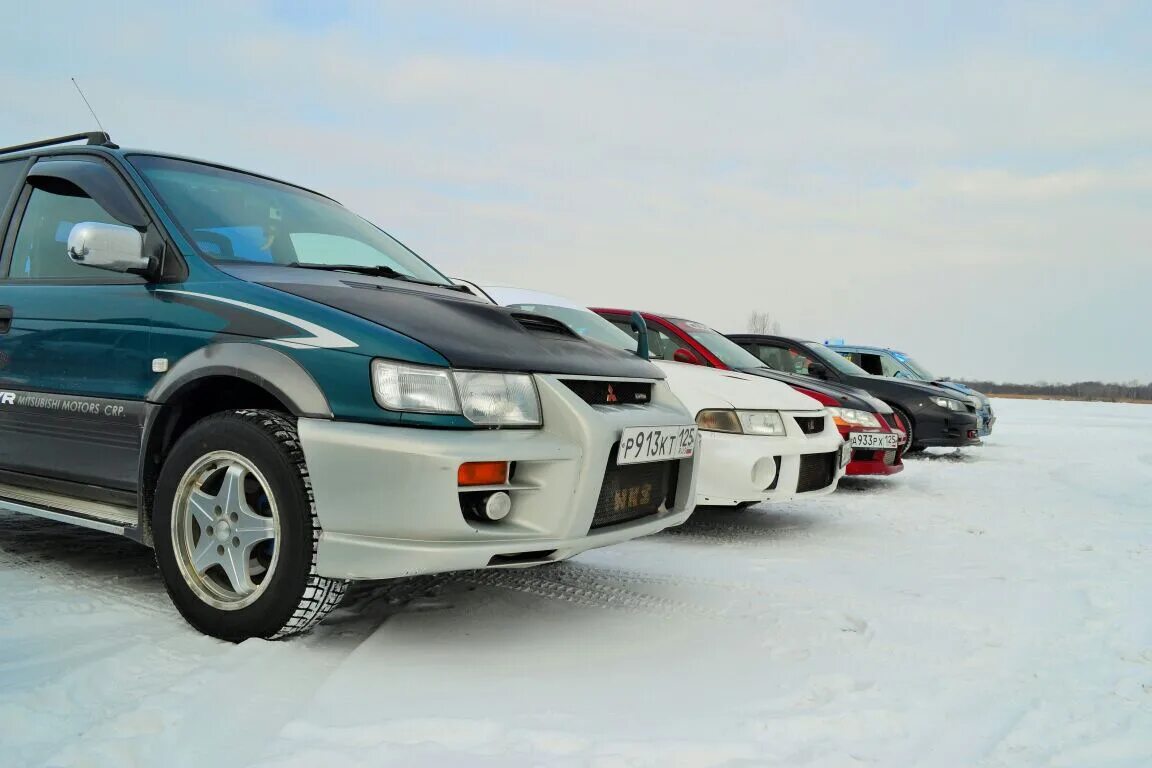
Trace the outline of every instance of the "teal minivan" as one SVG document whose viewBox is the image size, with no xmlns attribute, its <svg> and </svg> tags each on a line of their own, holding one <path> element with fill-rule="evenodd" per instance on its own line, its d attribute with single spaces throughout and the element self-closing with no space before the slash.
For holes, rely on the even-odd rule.
<svg viewBox="0 0 1152 768">
<path fill-rule="evenodd" d="M 457 286 L 389 235 L 323 195 L 281 181 L 207 162 L 117 147 L 103 132 L 62 137 L 0 150 L 0 517 L 21 512 L 125 536 L 151 546 L 171 599 L 191 625 L 219 638 L 281 637 L 309 629 L 338 603 L 349 580 L 390 578 L 463 569 L 520 567 L 549 562 L 677 525 L 689 517 L 695 496 L 695 422 L 648 359 L 590 342 L 551 318 L 496 307 Z"/>
</svg>

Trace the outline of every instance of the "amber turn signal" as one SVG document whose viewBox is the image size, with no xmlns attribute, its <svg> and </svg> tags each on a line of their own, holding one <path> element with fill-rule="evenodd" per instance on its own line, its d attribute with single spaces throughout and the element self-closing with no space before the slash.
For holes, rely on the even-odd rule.
<svg viewBox="0 0 1152 768">
<path fill-rule="evenodd" d="M 487 462 L 470 462 L 460 465 L 458 472 L 458 486 L 504 485 L 507 481 L 508 475 L 508 463 L 501 461 L 489 461 Z"/>
</svg>

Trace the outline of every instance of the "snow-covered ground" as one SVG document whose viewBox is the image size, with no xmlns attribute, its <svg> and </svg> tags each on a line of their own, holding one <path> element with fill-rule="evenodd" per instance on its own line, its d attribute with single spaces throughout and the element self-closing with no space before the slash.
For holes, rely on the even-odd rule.
<svg viewBox="0 0 1152 768">
<path fill-rule="evenodd" d="M 358 588 L 344 607 L 316 632 L 295 642 L 226 644 L 195 634 L 170 607 L 147 551 L 115 538 L 28 518 L 0 516 L 0 765 L 29 766 L 661 766 L 1063 766 L 1152 766 L 1152 406 L 997 400 L 1000 423 L 986 447 L 910 460 L 904 474 L 882 481 L 846 481 L 842 491 L 822 501 L 764 506 L 745 512 L 701 510 L 682 528 L 541 570 L 469 573 Z"/>
</svg>

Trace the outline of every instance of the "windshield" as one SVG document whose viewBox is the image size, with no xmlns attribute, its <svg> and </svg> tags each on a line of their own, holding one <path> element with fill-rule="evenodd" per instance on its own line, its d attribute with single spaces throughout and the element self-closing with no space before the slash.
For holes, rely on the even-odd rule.
<svg viewBox="0 0 1152 768">
<path fill-rule="evenodd" d="M 626 333 L 590 310 L 534 303 L 515 303 L 506 305 L 510 309 L 534 313 L 550 317 L 563 323 L 584 338 L 630 352 L 635 352 L 637 342 Z"/>
<path fill-rule="evenodd" d="M 925 381 L 935 381 L 936 377 L 912 358 L 900 352 L 893 352 L 893 356 L 919 378 Z"/>
<path fill-rule="evenodd" d="M 201 254 L 216 263 L 249 263 L 289 266 L 339 266 L 393 270 L 403 276 L 440 285 L 451 285 L 450 281 L 392 237 L 332 200 L 289 185 L 238 172 L 192 162 L 154 156 L 136 155 L 129 157 L 188 238 L 192 240 Z"/>
<path fill-rule="evenodd" d="M 805 342 L 804 346 L 823 364 L 846 375 L 853 376 L 869 376 L 869 373 L 841 355 L 816 342 Z"/>
<path fill-rule="evenodd" d="M 712 329 L 698 322 L 672 318 L 667 319 L 703 346 L 727 366 L 734 369 L 751 368 L 762 368 L 766 365 L 756 357 L 726 337 Z"/>
</svg>

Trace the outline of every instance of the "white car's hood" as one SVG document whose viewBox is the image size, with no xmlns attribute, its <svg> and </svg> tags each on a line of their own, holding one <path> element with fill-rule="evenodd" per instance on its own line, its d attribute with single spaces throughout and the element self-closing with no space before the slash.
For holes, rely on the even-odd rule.
<svg viewBox="0 0 1152 768">
<path fill-rule="evenodd" d="M 692 364 L 653 360 L 664 372 L 668 383 L 673 392 L 693 414 L 707 408 L 729 408 L 757 410 L 812 411 L 824 408 L 819 402 L 782 382 L 732 371 L 720 370 Z"/>
</svg>

